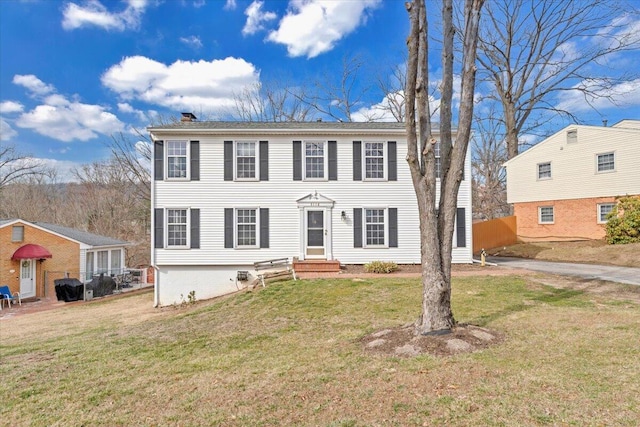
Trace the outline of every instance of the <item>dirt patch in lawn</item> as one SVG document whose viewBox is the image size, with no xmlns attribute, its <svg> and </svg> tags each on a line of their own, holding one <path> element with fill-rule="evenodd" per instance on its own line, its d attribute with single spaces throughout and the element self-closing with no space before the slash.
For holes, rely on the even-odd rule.
<svg viewBox="0 0 640 427">
<path fill-rule="evenodd" d="M 472 325 L 461 324 L 457 325 L 450 331 L 437 331 L 431 335 L 417 334 L 413 323 L 401 327 L 379 331 L 368 335 L 361 339 L 365 352 L 387 356 L 404 357 L 412 357 L 424 354 L 430 354 L 436 356 L 449 356 L 477 351 L 499 343 L 503 340 L 503 336 L 498 332 Z"/>
</svg>

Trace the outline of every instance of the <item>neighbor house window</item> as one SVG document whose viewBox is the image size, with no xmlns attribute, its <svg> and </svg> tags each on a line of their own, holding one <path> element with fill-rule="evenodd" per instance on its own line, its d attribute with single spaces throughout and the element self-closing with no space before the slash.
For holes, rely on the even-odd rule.
<svg viewBox="0 0 640 427">
<path fill-rule="evenodd" d="M 97 273 L 106 273 L 108 270 L 108 251 L 98 251 L 97 254 Z"/>
<path fill-rule="evenodd" d="M 384 246 L 386 242 L 385 241 L 385 209 L 365 209 L 365 246 Z"/>
<path fill-rule="evenodd" d="M 550 179 L 551 177 L 551 165 L 550 161 L 545 163 L 541 163 L 537 165 L 538 169 L 538 178 L 539 180 Z"/>
<path fill-rule="evenodd" d="M 554 223 L 554 207 L 552 206 L 547 206 L 543 207 L 539 207 L 539 223 L 542 224 L 550 224 Z"/>
<path fill-rule="evenodd" d="M 94 253 L 92 252 L 88 252 L 86 253 L 85 264 L 85 278 L 87 279 L 91 279 L 93 275 L 94 271 Z"/>
<path fill-rule="evenodd" d="M 119 249 L 115 250 L 111 250 L 111 260 L 110 264 L 111 270 L 111 274 L 120 274 L 121 272 L 122 267 L 121 262 L 121 251 L 122 250 Z"/>
<path fill-rule="evenodd" d="M 385 142 L 365 142 L 364 145 L 365 171 L 365 179 L 385 179 L 385 169 L 384 165 L 385 161 L 384 155 L 385 149 Z"/>
<path fill-rule="evenodd" d="M 12 229 L 12 242 L 22 242 L 24 239 L 24 226 L 13 226 Z"/>
<path fill-rule="evenodd" d="M 608 214 L 612 212 L 615 206 L 615 203 L 603 203 L 597 205 L 598 209 L 598 223 L 605 223 L 609 220 L 607 218 Z"/>
<path fill-rule="evenodd" d="M 608 153 L 597 154 L 597 171 L 600 172 L 615 171 L 615 156 L 613 152 Z"/>
<path fill-rule="evenodd" d="M 238 247 L 257 247 L 257 209 L 236 209 L 236 241 Z"/>
<path fill-rule="evenodd" d="M 167 157 L 167 177 L 175 179 L 178 178 L 187 178 L 187 169 L 188 161 L 187 159 L 188 145 L 187 141 L 167 141 L 166 145 Z"/>
<path fill-rule="evenodd" d="M 306 141 L 304 144 L 304 163 L 305 171 L 304 173 L 305 179 L 324 179 L 326 175 L 326 151 L 325 142 L 321 141 Z"/>
<path fill-rule="evenodd" d="M 187 220 L 187 209 L 167 209 L 167 247 L 188 247 L 187 236 L 188 225 Z"/>
<path fill-rule="evenodd" d="M 236 144 L 236 179 L 256 179 L 256 145 L 257 145 L 256 141 L 238 141 Z"/>
</svg>

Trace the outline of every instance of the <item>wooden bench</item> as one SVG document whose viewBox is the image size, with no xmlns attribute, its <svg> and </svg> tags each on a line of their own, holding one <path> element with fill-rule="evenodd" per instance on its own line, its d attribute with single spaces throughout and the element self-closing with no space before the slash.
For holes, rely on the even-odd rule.
<svg viewBox="0 0 640 427">
<path fill-rule="evenodd" d="M 262 286 L 265 287 L 265 279 L 278 276 L 292 274 L 294 280 L 297 280 L 296 274 L 292 264 L 288 258 L 281 258 L 277 259 L 256 262 L 253 264 L 257 279 L 261 282 Z"/>
</svg>

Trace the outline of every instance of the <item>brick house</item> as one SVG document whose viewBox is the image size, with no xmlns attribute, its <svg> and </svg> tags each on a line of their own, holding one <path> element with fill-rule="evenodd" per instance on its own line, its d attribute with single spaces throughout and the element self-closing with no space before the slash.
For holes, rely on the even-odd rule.
<svg viewBox="0 0 640 427">
<path fill-rule="evenodd" d="M 524 241 L 550 241 L 600 239 L 605 236 L 606 217 L 615 205 L 616 197 L 640 195 L 640 120 L 624 120 L 610 127 L 599 126 L 572 125 L 567 127 L 505 163 L 507 174 L 507 201 L 513 204 L 517 222 L 518 239 Z"/>
<path fill-rule="evenodd" d="M 19 219 L 0 220 L 0 285 L 8 285 L 12 292 L 20 292 L 23 299 L 33 297 L 46 298 L 55 296 L 54 279 L 66 277 L 77 278 L 84 282 L 90 281 L 94 274 L 104 273 L 112 275 L 121 273 L 125 266 L 125 249 L 127 242 L 74 229 L 53 224 L 26 221 Z"/>
</svg>

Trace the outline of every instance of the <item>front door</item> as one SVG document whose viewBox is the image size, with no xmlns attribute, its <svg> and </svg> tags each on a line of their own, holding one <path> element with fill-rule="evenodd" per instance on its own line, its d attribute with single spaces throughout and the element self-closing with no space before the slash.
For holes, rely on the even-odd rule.
<svg viewBox="0 0 640 427">
<path fill-rule="evenodd" d="M 22 298 L 34 297 L 36 293 L 35 290 L 36 289 L 35 282 L 35 260 L 28 259 L 24 259 L 20 261 L 20 294 Z"/>
<path fill-rule="evenodd" d="M 326 258 L 325 242 L 326 230 L 325 225 L 324 210 L 307 210 L 306 221 L 306 254 L 305 258 Z"/>
</svg>

